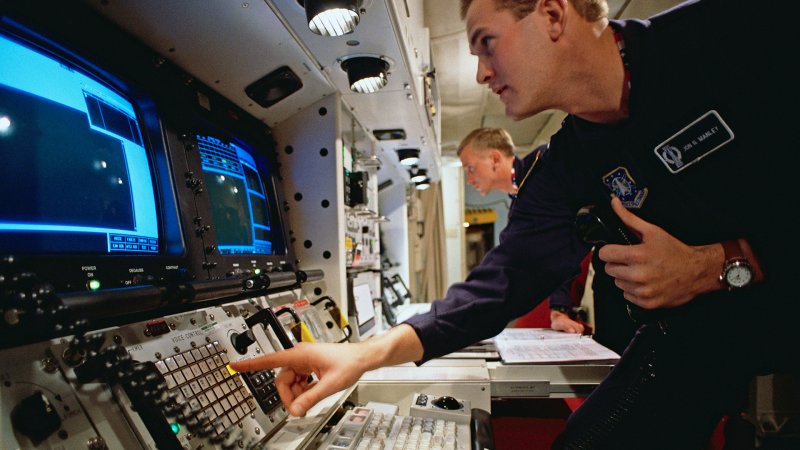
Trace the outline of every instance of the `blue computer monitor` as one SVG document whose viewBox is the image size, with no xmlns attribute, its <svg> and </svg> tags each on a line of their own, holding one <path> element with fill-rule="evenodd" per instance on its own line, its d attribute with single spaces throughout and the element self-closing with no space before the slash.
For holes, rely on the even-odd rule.
<svg viewBox="0 0 800 450">
<path fill-rule="evenodd" d="M 282 249 L 280 229 L 273 230 L 272 209 L 275 200 L 267 169 L 255 161 L 253 149 L 245 142 L 234 139 L 225 139 L 208 135 L 197 135 L 198 149 L 216 237 L 218 250 L 221 255 L 273 255 Z"/>
<path fill-rule="evenodd" d="M 141 255 L 159 254 L 163 248 L 158 209 L 157 190 L 138 115 L 133 100 L 114 88 L 101 77 L 55 54 L 11 36 L 0 33 L 0 154 L 3 158 L 0 179 L 0 248 L 5 253 L 40 254 Z"/>
</svg>

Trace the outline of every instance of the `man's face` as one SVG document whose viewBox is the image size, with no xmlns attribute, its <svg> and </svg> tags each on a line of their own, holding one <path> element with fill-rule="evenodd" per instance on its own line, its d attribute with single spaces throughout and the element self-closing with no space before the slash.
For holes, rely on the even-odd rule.
<svg viewBox="0 0 800 450">
<path fill-rule="evenodd" d="M 466 18 L 467 31 L 471 53 L 479 57 L 476 78 L 479 84 L 486 84 L 496 94 L 505 105 L 507 115 L 516 119 L 526 118 L 552 106 L 547 103 L 548 90 L 544 81 L 547 67 L 544 63 L 546 59 L 545 47 L 547 35 L 538 23 L 537 10 L 518 22 L 508 9 L 498 9 L 495 0 L 474 0 L 467 11 Z"/>
<path fill-rule="evenodd" d="M 477 151 L 473 149 L 469 144 L 462 151 L 459 157 L 465 172 L 467 183 L 474 188 L 483 196 L 487 195 L 494 187 L 498 173 L 495 169 L 489 150 Z"/>
</svg>

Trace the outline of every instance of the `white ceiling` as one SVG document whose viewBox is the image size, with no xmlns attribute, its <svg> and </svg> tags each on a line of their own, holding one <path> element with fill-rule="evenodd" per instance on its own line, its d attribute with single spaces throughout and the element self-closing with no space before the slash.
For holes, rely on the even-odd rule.
<svg viewBox="0 0 800 450">
<path fill-rule="evenodd" d="M 430 29 L 432 58 L 435 65 L 441 100 L 442 125 L 441 130 L 442 155 L 454 155 L 459 141 L 476 127 L 504 127 L 511 135 L 519 151 L 524 154 L 532 148 L 548 141 L 550 137 L 559 127 L 565 113 L 558 111 L 548 111 L 520 121 L 514 121 L 505 117 L 503 104 L 485 86 L 476 84 L 475 76 L 477 58 L 469 54 L 464 21 L 460 19 L 460 0 L 425 0 L 425 25 Z M 681 0 L 608 0 L 610 18 L 645 18 L 678 4 Z"/>
<path fill-rule="evenodd" d="M 503 104 L 485 87 L 475 81 L 477 58 L 469 54 L 464 23 L 459 16 L 460 0 L 361 0 L 368 11 L 355 31 L 343 39 L 322 38 L 308 31 L 304 13 L 297 0 L 223 1 L 163 0 L 111 1 L 83 0 L 165 56 L 270 126 L 275 126 L 296 112 L 337 91 L 366 130 L 402 128 L 409 132 L 406 140 L 380 142 L 378 156 L 392 163 L 396 161 L 393 149 L 407 147 L 425 149 L 421 166 L 427 168 L 433 179 L 438 179 L 439 153 L 434 151 L 436 137 L 440 138 L 443 156 L 453 155 L 460 140 L 473 129 L 482 126 L 501 127 L 509 130 L 521 154 L 546 141 L 558 128 L 564 115 L 558 111 L 547 112 L 516 122 L 505 117 Z M 380 92 L 366 96 L 350 92 L 339 64 L 343 55 L 381 55 L 393 62 L 389 84 Z M 269 109 L 262 108 L 245 95 L 245 86 L 281 65 L 289 65 L 302 80 L 303 88 Z M 421 72 L 429 71 L 425 56 L 418 55 L 416 42 L 426 41 L 429 33 L 431 42 L 430 55 L 436 73 L 440 102 L 441 137 L 430 130 L 422 108 L 415 106 L 409 90 Z M 680 0 L 609 0 L 610 17 L 646 17 L 677 4 Z M 390 35 L 392 13 L 396 16 L 396 32 Z M 421 86 L 415 96 L 422 103 Z M 401 166 L 397 173 L 406 173 Z"/>
</svg>

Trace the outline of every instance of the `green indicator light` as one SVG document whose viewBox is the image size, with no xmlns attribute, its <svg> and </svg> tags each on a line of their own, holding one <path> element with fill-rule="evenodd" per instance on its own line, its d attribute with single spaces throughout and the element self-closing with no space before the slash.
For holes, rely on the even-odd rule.
<svg viewBox="0 0 800 450">
<path fill-rule="evenodd" d="M 101 285 L 100 281 L 95 279 L 93 279 L 88 282 L 88 286 L 90 290 L 95 291 L 99 289 L 100 289 Z"/>
<path fill-rule="evenodd" d="M 256 268 L 254 271 L 255 274 L 258 275 L 261 273 L 261 269 Z"/>
<path fill-rule="evenodd" d="M 181 425 L 177 423 L 171 423 L 170 426 L 173 433 L 177 435 L 180 431 L 181 427 Z"/>
</svg>

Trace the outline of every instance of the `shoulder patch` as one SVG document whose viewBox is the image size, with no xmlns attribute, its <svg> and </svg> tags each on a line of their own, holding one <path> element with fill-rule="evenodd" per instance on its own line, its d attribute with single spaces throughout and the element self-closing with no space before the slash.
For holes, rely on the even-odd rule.
<svg viewBox="0 0 800 450">
<path fill-rule="evenodd" d="M 624 206 L 628 208 L 640 208 L 648 194 L 648 189 L 638 187 L 635 181 L 629 172 L 627 168 L 620 166 L 603 176 L 602 180 L 604 185 L 608 187 L 621 201 Z"/>
</svg>

